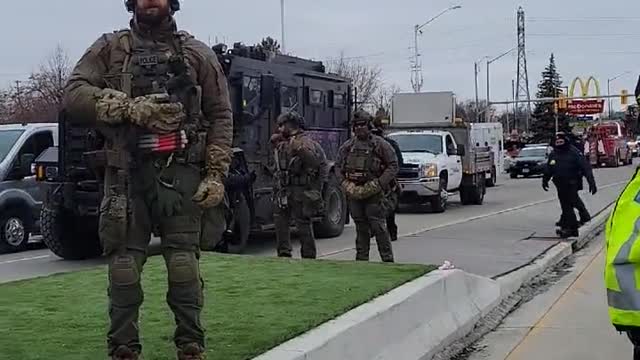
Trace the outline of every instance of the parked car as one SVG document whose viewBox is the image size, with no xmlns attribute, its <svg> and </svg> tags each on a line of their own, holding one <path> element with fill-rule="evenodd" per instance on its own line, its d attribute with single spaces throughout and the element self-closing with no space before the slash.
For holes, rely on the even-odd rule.
<svg viewBox="0 0 640 360">
<path fill-rule="evenodd" d="M 635 139 L 628 141 L 627 144 L 632 153 L 632 157 L 638 157 L 639 155 L 640 139 L 640 135 L 638 136 L 636 136 Z"/>
<path fill-rule="evenodd" d="M 45 195 L 45 189 L 43 185 L 36 181 L 32 166 L 35 158 L 48 148 L 56 145 L 58 134 L 57 124 L 45 123 L 23 124 L 0 125 L 0 253 L 14 252 L 26 250 L 30 235 L 39 234 L 39 214 Z"/>
<path fill-rule="evenodd" d="M 527 146 L 522 149 L 509 168 L 510 177 L 514 179 L 521 175 L 525 177 L 542 174 L 545 168 L 550 149 L 548 146 Z"/>
</svg>

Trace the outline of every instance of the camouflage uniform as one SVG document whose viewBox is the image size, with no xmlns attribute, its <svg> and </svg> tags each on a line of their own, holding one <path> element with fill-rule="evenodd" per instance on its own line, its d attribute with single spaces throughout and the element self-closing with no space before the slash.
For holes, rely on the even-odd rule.
<svg viewBox="0 0 640 360">
<path fill-rule="evenodd" d="M 102 35 L 88 50 L 78 62 L 66 87 L 65 108 L 72 118 L 98 128 L 106 137 L 105 151 L 106 163 L 104 197 L 100 209 L 100 235 L 109 266 L 109 314 L 111 321 L 108 337 L 109 354 L 114 358 L 138 358 L 129 354 L 129 350 L 138 355 L 141 351 L 138 322 L 139 309 L 143 301 L 141 274 L 148 255 L 148 247 L 152 232 L 160 236 L 168 274 L 167 302 L 175 316 L 176 328 L 174 339 L 180 358 L 200 358 L 196 353 L 204 351 L 205 339 L 200 317 L 203 304 L 203 281 L 199 270 L 200 244 L 206 228 L 203 216 L 213 222 L 222 222 L 223 177 L 227 173 L 230 161 L 233 123 L 226 79 L 214 51 L 185 32 L 178 32 L 172 16 L 152 28 L 132 20 L 130 29 Z M 179 81 L 192 84 L 187 95 L 149 95 L 165 92 L 180 69 L 171 67 L 172 62 L 183 65 L 184 75 Z M 207 234 L 215 237 L 225 226 L 217 226 L 216 234 Z M 133 141 L 122 147 L 123 138 Z M 184 356 L 188 351 L 195 355 Z"/>
<path fill-rule="evenodd" d="M 301 128 L 288 139 L 277 134 L 274 137 L 275 154 L 277 163 L 275 176 L 276 182 L 274 203 L 275 207 L 274 213 L 277 241 L 277 252 L 279 257 L 292 257 L 292 248 L 290 240 L 290 221 L 292 217 L 297 229 L 301 246 L 301 254 L 302 258 L 316 259 L 317 253 L 312 226 L 312 218 L 321 215 L 324 207 L 322 195 L 322 190 L 328 176 L 328 166 L 325 153 L 319 144 L 304 134 Z M 279 119 L 279 124 L 287 119 L 286 114 Z"/>
<path fill-rule="evenodd" d="M 399 200 L 401 193 L 401 189 L 395 178 L 391 186 L 394 191 L 390 191 L 388 195 L 389 199 L 388 200 L 392 206 L 387 213 L 386 222 L 388 230 L 390 234 L 391 241 L 396 241 L 398 237 L 398 229 L 395 217 L 399 204 Z M 373 134 L 383 137 L 393 148 L 398 162 L 399 169 L 403 163 L 403 158 L 401 150 L 397 142 L 388 136 L 384 136 L 384 126 L 382 120 L 382 118 L 379 114 L 374 120 L 373 124 L 374 126 Z"/>
<path fill-rule="evenodd" d="M 349 201 L 349 209 L 356 225 L 357 236 L 356 241 L 356 260 L 369 261 L 370 241 L 370 232 L 376 237 L 379 252 L 382 260 L 389 263 L 394 261 L 390 237 L 386 224 L 386 215 L 393 205 L 389 200 L 389 194 L 392 190 L 392 184 L 398 172 L 398 165 L 396 155 L 392 147 L 381 137 L 370 134 L 364 139 L 353 137 L 340 147 L 337 165 L 338 175 Z M 358 123 L 365 115 L 354 116 L 354 125 Z M 370 125 L 370 119 L 365 121 Z"/>
</svg>

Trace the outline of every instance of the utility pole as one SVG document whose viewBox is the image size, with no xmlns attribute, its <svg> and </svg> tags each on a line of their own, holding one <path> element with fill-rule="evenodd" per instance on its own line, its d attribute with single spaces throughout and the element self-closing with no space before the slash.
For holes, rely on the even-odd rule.
<svg viewBox="0 0 640 360">
<path fill-rule="evenodd" d="M 281 0 L 281 45 L 282 53 L 286 55 L 285 38 L 285 0 Z"/>
<path fill-rule="evenodd" d="M 478 63 L 474 61 L 474 65 L 475 93 L 475 101 L 476 121 L 479 122 L 480 120 L 479 104 L 478 85 L 478 76 L 479 70 Z"/>
<path fill-rule="evenodd" d="M 422 25 L 414 24 L 414 54 L 411 67 L 411 81 L 414 92 L 417 93 L 421 90 L 423 83 L 422 66 L 420 58 L 421 55 L 419 51 L 418 42 L 418 35 L 422 35 L 422 29 L 429 24 L 441 16 L 448 12 L 452 10 L 460 9 L 461 8 L 460 4 L 455 6 L 452 6 L 442 11 L 438 14 L 430 19 Z"/>
<path fill-rule="evenodd" d="M 516 94 L 516 100 L 526 100 L 527 111 L 526 118 L 526 132 L 529 132 L 529 125 L 531 113 L 531 107 L 528 76 L 526 53 L 525 18 L 525 13 L 522 7 L 519 7 L 517 14 L 517 25 L 518 47 L 517 79 Z"/>
<path fill-rule="evenodd" d="M 516 100 L 515 84 L 515 80 L 513 78 L 512 80 L 512 96 L 514 103 L 514 129 L 518 130 L 518 124 L 517 113 L 518 103 Z"/>
</svg>

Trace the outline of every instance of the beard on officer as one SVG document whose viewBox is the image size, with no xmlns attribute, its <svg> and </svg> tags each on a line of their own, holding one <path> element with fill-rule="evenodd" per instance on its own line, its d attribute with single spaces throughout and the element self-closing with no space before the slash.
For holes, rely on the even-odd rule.
<svg viewBox="0 0 640 360">
<path fill-rule="evenodd" d="M 179 0 L 125 0 L 126 9 L 133 14 L 129 29 L 101 35 L 76 64 L 65 90 L 64 108 L 70 117 L 88 121 L 106 137 L 107 164 L 105 172 L 105 193 L 100 209 L 100 237 L 109 266 L 109 305 L 110 327 L 107 335 L 108 355 L 115 360 L 135 360 L 141 356 L 142 348 L 139 333 L 138 316 L 144 296 L 141 285 L 142 270 L 146 261 L 151 233 L 160 235 L 168 278 L 167 302 L 174 314 L 176 328 L 174 339 L 179 360 L 195 360 L 204 358 L 205 344 L 204 328 L 200 319 L 204 300 L 203 285 L 199 267 L 200 251 L 208 247 L 207 239 L 217 238 L 224 230 L 224 215 L 222 205 L 225 191 L 221 181 L 227 173 L 231 159 L 232 117 L 226 78 L 213 50 L 186 32 L 178 31 L 173 14 L 181 8 Z"/>
</svg>

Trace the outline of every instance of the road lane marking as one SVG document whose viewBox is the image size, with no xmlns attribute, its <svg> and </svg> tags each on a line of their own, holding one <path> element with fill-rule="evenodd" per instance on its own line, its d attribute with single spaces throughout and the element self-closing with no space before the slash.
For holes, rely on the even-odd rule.
<svg viewBox="0 0 640 360">
<path fill-rule="evenodd" d="M 15 263 L 19 262 L 35 260 L 41 259 L 48 258 L 52 257 L 52 255 L 43 255 L 39 256 L 30 257 L 15 259 L 11 260 L 3 261 L 0 262 L 0 265 Z"/>
<path fill-rule="evenodd" d="M 464 223 L 483 219 L 509 212 L 511 212 L 553 201 L 557 201 L 557 197 L 536 201 L 505 209 L 461 219 L 442 224 L 437 225 L 419 230 L 406 234 L 399 235 L 397 239 L 413 236 L 424 233 Z M 319 258 L 323 258 L 335 255 L 356 249 L 353 246 L 351 247 L 334 251 L 318 256 Z M 601 186 L 599 189 L 605 189 L 628 183 L 626 180 Z M 375 246 L 375 239 L 370 243 Z"/>
</svg>

